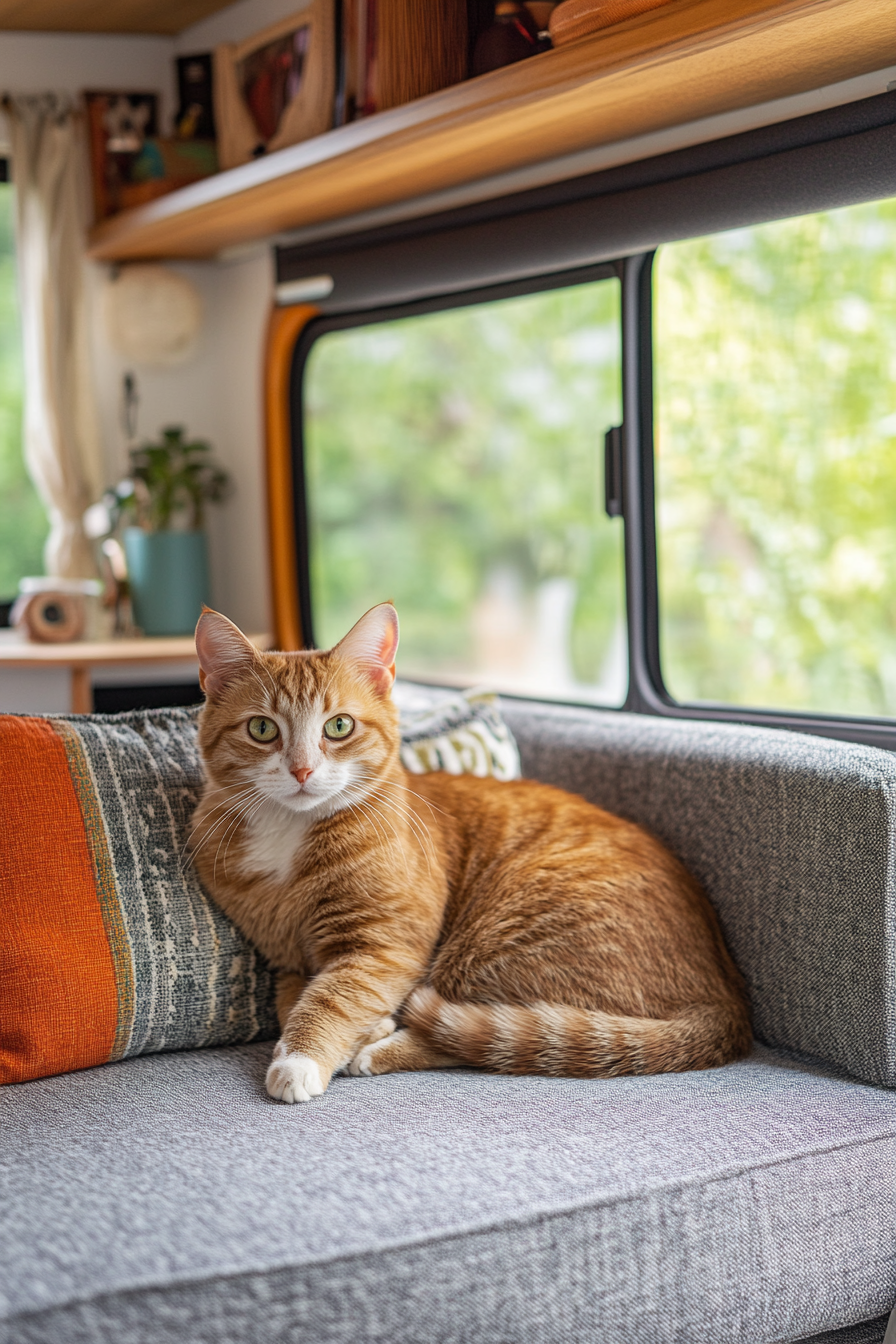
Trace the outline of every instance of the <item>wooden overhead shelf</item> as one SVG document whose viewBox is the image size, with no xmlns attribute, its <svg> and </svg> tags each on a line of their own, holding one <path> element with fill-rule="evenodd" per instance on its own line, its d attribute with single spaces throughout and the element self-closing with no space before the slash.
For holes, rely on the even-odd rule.
<svg viewBox="0 0 896 1344">
<path fill-rule="evenodd" d="M 892 0 L 673 0 L 666 6 L 584 40 L 342 128 L 203 181 L 98 225 L 91 234 L 91 256 L 104 260 L 209 257 L 227 248 L 307 225 L 319 224 L 461 185 L 579 151 L 818 88 L 896 64 L 896 3 Z"/>
</svg>

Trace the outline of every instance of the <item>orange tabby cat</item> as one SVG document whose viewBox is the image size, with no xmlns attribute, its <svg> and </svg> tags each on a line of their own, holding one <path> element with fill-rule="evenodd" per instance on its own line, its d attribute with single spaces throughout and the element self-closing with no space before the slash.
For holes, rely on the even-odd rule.
<svg viewBox="0 0 896 1344">
<path fill-rule="evenodd" d="M 260 655 L 227 618 L 206 609 L 197 626 L 196 641 L 206 702 L 198 735 L 208 780 L 195 820 L 194 856 L 201 878 L 218 903 L 281 972 L 277 995 L 282 1034 L 266 1077 L 269 1094 L 288 1103 L 321 1095 L 336 1070 L 364 1074 L 468 1064 L 503 1072 L 603 1077 L 716 1067 L 743 1055 L 750 1046 L 749 1018 L 740 977 L 729 957 L 712 907 L 678 860 L 644 830 L 551 786 L 442 774 L 410 777 L 400 764 L 397 713 L 390 699 L 399 624 L 391 603 L 373 607 L 331 651 Z"/>
</svg>

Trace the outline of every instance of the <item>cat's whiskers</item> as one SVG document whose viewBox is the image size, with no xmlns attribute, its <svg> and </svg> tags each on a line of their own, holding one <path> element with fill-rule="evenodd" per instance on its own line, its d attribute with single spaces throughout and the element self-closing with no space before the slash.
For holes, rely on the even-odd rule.
<svg viewBox="0 0 896 1344">
<path fill-rule="evenodd" d="M 229 796 L 224 800 L 212 804 L 212 810 L 216 810 L 244 795 L 257 786 L 253 783 L 237 791 L 230 785 L 211 790 L 206 790 L 203 796 L 203 802 L 210 794 L 217 793 L 225 793 Z"/>
<path fill-rule="evenodd" d="M 263 802 L 267 797 L 253 786 L 241 791 L 216 821 L 206 830 L 197 846 L 191 852 L 189 859 L 190 863 L 194 862 L 197 855 L 203 847 L 213 836 L 216 830 L 235 814 L 239 814 L 241 810 L 253 803 L 256 796 Z M 197 831 L 202 829 L 201 824 L 194 828 L 185 842 L 184 849 L 189 845 Z M 222 807 L 223 803 L 215 806 Z"/>
<path fill-rule="evenodd" d="M 383 791 L 379 786 L 373 785 L 369 789 L 368 797 L 375 800 L 381 805 L 389 808 L 399 817 L 403 820 L 416 839 L 426 860 L 428 871 L 431 872 L 431 861 L 435 856 L 431 836 L 420 818 L 409 808 L 399 803 Z"/>
<path fill-rule="evenodd" d="M 362 785 L 360 780 L 345 787 L 339 796 L 343 798 L 349 798 L 353 800 L 354 805 L 365 807 L 368 811 L 372 819 L 378 815 L 382 821 L 387 823 L 396 841 L 400 841 L 398 834 L 387 818 L 380 816 L 378 811 L 369 800 L 370 795 L 366 792 L 359 794 L 358 790 Z M 374 821 L 378 833 L 385 837 L 383 832 L 379 828 Z"/>
<path fill-rule="evenodd" d="M 240 805 L 241 800 L 255 791 L 255 785 L 246 788 L 235 794 L 229 789 L 214 790 L 213 792 L 228 792 L 228 798 L 212 805 L 213 811 L 225 808 L 222 814 L 206 832 L 200 845 L 194 853 L 227 818 L 234 809 Z M 182 860 L 195 835 L 204 828 L 204 823 L 200 822 L 194 826 L 182 844 L 179 855 Z"/>
<path fill-rule="evenodd" d="M 428 833 L 424 822 L 414 811 L 410 805 L 400 800 L 400 798 L 386 792 L 386 788 L 401 789 L 393 781 L 387 780 L 373 786 L 372 791 L 383 801 L 387 802 L 395 809 L 405 815 L 411 825 L 417 825 L 428 838 Z"/>
<path fill-rule="evenodd" d="M 189 862 L 194 864 L 197 857 L 202 850 L 213 838 L 220 825 L 224 825 L 229 821 L 233 819 L 239 820 L 240 814 L 255 802 L 255 798 L 247 798 L 239 802 L 229 809 L 213 828 L 209 829 L 202 837 L 200 841 L 191 852 Z"/>
<path fill-rule="evenodd" d="M 250 800 L 243 805 L 242 809 L 233 819 L 229 827 L 220 840 L 216 851 L 213 869 L 213 877 L 216 881 L 217 864 L 220 854 L 222 845 L 226 842 L 229 847 L 229 840 L 240 821 L 245 820 L 247 824 L 267 799 L 267 795 L 260 793 L 256 801 Z M 226 864 L 226 856 L 227 852 L 225 848 L 224 861 L 224 868 L 225 878 L 227 873 Z"/>
<path fill-rule="evenodd" d="M 276 707 L 278 698 L 275 684 L 270 677 L 270 674 L 265 667 L 265 672 L 271 682 L 270 690 L 265 685 L 258 673 L 255 667 L 249 669 L 254 679 L 258 685 L 265 699 L 270 695 L 271 697 L 271 705 Z"/>
<path fill-rule="evenodd" d="M 387 799 L 395 809 L 403 810 L 411 826 L 418 826 L 426 836 L 427 840 L 430 840 L 428 828 L 424 820 L 414 810 L 412 805 L 401 802 L 391 796 Z M 417 798 L 429 807 L 432 814 L 438 812 L 442 815 L 446 815 L 442 810 L 432 806 L 426 798 L 412 790 L 395 783 L 395 781 L 389 780 L 385 781 L 388 787 Z"/>
<path fill-rule="evenodd" d="M 378 780 L 368 775 L 363 780 L 369 787 L 370 796 L 376 795 L 381 801 L 386 802 L 398 811 L 404 814 L 412 825 L 416 823 L 420 825 L 425 833 L 425 825 L 409 805 L 400 800 L 401 786 L 387 778 Z M 394 789 L 399 796 L 386 791 Z"/>
<path fill-rule="evenodd" d="M 274 704 L 276 704 L 279 698 L 279 693 L 276 682 L 271 672 L 263 658 L 255 664 L 255 670 L 260 669 L 264 674 L 270 684 Z"/>
<path fill-rule="evenodd" d="M 437 813 L 442 816 L 448 815 L 443 809 L 439 808 L 423 795 L 419 794 L 405 783 L 401 785 L 396 784 L 395 781 L 389 780 L 388 783 L 390 787 L 397 788 L 419 800 L 427 806 L 432 814 Z"/>
<path fill-rule="evenodd" d="M 417 835 L 425 840 L 429 840 L 428 830 L 423 822 L 411 808 L 380 788 L 371 789 L 371 795 L 389 807 L 398 815 L 404 818 Z"/>
<path fill-rule="evenodd" d="M 367 802 L 357 802 L 348 804 L 346 810 L 353 812 L 360 810 L 362 815 L 362 820 L 365 819 L 371 824 L 392 858 L 394 863 L 399 857 L 403 862 L 406 874 L 408 873 L 407 856 L 399 849 L 397 857 L 394 846 L 377 822 L 375 810 Z M 398 842 L 399 837 L 386 818 L 381 818 L 389 827 Z"/>
</svg>

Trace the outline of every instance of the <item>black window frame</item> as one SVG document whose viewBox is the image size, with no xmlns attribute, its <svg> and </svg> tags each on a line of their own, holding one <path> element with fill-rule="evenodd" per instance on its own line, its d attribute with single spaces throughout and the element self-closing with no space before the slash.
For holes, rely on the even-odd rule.
<svg viewBox="0 0 896 1344">
<path fill-rule="evenodd" d="M 896 720 L 675 701 L 664 684 L 661 663 L 655 491 L 652 270 L 657 245 L 670 241 L 896 195 L 896 94 L 888 93 L 858 103 L 546 189 L 339 239 L 327 238 L 278 249 L 278 281 L 288 284 L 325 274 L 333 292 L 297 341 L 292 360 L 290 410 L 299 604 L 306 643 L 314 638 L 309 568 L 308 505 L 304 469 L 304 370 L 313 344 L 327 332 L 618 276 L 621 287 L 622 406 L 622 507 L 629 687 L 621 711 L 674 719 L 726 722 L 804 732 L 896 751 Z M 643 245 L 630 250 L 621 245 L 629 238 Z"/>
</svg>

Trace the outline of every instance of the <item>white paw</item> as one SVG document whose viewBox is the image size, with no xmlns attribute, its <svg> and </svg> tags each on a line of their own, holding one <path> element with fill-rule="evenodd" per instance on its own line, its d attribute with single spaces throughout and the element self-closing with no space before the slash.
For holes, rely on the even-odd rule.
<svg viewBox="0 0 896 1344">
<path fill-rule="evenodd" d="M 371 1043 L 362 1048 L 348 1065 L 348 1072 L 353 1076 L 375 1076 L 373 1065 L 374 1056 L 389 1043 L 391 1034 Z"/>
<path fill-rule="evenodd" d="M 290 1104 L 307 1101 L 316 1096 L 322 1095 L 325 1089 L 317 1062 L 309 1057 L 297 1052 L 290 1052 L 282 1039 L 275 1048 L 274 1056 L 266 1075 L 266 1089 L 271 1097 Z"/>
</svg>

